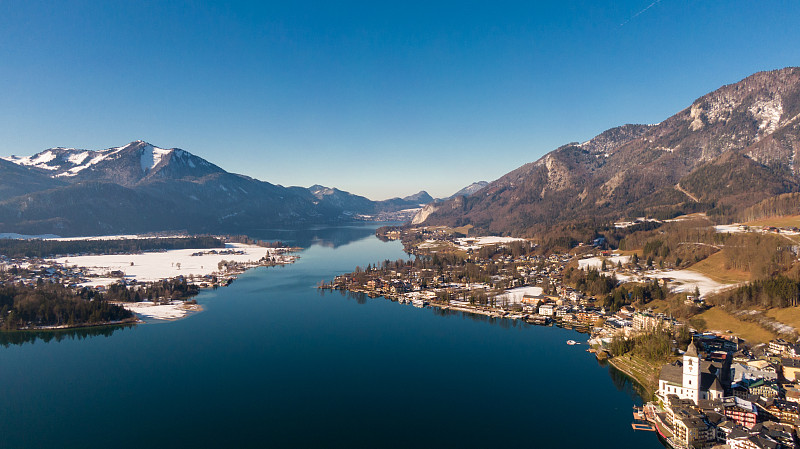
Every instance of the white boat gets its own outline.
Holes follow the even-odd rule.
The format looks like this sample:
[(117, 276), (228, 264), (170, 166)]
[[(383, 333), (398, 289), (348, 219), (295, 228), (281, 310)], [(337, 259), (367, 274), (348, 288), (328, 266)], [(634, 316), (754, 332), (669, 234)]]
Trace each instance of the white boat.
[(573, 340), (567, 340), (566, 344), (567, 343), (569, 345), (574, 345), (581, 344)]

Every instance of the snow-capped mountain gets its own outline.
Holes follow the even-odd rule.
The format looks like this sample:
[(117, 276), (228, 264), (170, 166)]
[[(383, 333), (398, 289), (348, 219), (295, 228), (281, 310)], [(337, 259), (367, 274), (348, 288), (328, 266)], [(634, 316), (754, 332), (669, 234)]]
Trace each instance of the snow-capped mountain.
[(83, 235), (171, 230), (187, 230), (195, 232), (239, 232), (277, 224), (325, 223), (352, 219), (354, 215), (367, 214), (393, 206), (334, 189), (321, 188), (284, 187), (226, 171), (202, 158), (177, 148), (164, 149), (142, 141), (135, 141), (123, 146), (99, 150), (52, 148), (28, 157), (11, 157), (0, 159), (0, 232), (17, 232), (23, 234)]
[(183, 150), (175, 148), (164, 149), (140, 140), (121, 146), (98, 151), (92, 150), (57, 147), (45, 150), (32, 156), (22, 157), (11, 156), (5, 159), (16, 164), (38, 170), (53, 178), (62, 178), (66, 181), (110, 181), (129, 187), (149, 178), (158, 177), (181, 178), (187, 176), (198, 177), (213, 173), (224, 172), (221, 168)]
[(447, 199), (451, 199), (460, 196), (470, 196), (477, 192), (489, 184), (487, 181), (477, 181), (461, 189)]

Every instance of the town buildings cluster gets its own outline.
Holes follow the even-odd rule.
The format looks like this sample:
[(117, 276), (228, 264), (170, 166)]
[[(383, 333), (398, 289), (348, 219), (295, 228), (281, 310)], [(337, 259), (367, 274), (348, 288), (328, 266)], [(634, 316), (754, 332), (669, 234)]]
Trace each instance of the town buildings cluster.
[(750, 350), (738, 338), (699, 334), (689, 346), (680, 360), (664, 366), (661, 370), (656, 400), (646, 405), (644, 411), (648, 421), (652, 422), (668, 444), (676, 448), (710, 448), (722, 445), (733, 449), (794, 448), (798, 446), (797, 431), (800, 424), (800, 346), (778, 339)]
[[(797, 447), (797, 430), (800, 425), (800, 346), (784, 340), (775, 340), (766, 345), (750, 348), (739, 338), (731, 334), (696, 334), (680, 359), (665, 365), (660, 371), (655, 399), (644, 407), (640, 416), (656, 429), (668, 445), (677, 448), (793, 448)], [(662, 330), (675, 334), (684, 324), (667, 315), (649, 310), (639, 310), (627, 305), (612, 313), (594, 298), (563, 284), (565, 267), (579, 257), (568, 253), (547, 255), (513, 254), (509, 251), (487, 252), (470, 247), (465, 262), (442, 258), (451, 262), (429, 266), (412, 263), (375, 267), (337, 277), (325, 287), (362, 292), (371, 296), (381, 296), (419, 306), (427, 305), (526, 321), (537, 324), (555, 324), (573, 327), (591, 333), (590, 344), (602, 349), (619, 336), (628, 339)], [(440, 230), (427, 230), (421, 246), (436, 250), (447, 240), (464, 251), (464, 243)], [(704, 306), (699, 295), (686, 292), (684, 296), (687, 305)], [(644, 274), (637, 266), (621, 267), (623, 260), (610, 262), (632, 275)], [(470, 274), (467, 265), (476, 267), (479, 275)]]

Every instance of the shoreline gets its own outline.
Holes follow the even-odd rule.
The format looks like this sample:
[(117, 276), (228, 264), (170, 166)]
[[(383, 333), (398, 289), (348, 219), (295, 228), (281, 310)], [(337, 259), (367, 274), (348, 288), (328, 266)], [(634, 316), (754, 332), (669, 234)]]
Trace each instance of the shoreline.
[(127, 302), (120, 302), (116, 301), (111, 303), (122, 307), (130, 311), (136, 315), (140, 323), (147, 323), (141, 318), (146, 318), (161, 321), (175, 321), (189, 317), (205, 310), (203, 306), (195, 302), (180, 300), (174, 300), (172, 301), (155, 303), (151, 301)]
[[(539, 322), (529, 319), (526, 314), (518, 313), (500, 312), (490, 307), (483, 308), (460, 305), (455, 305), (428, 300), (416, 304), (411, 300), (403, 298), (402, 295), (383, 294), (377, 295), (373, 292), (355, 290), (337, 289), (326, 287), (318, 287), (324, 290), (339, 291), (358, 294), (363, 294), (371, 298), (381, 298), (402, 304), (411, 304), (416, 307), (423, 308), (428, 307), (502, 319), (520, 320), (526, 324), (549, 327), (556, 327), (573, 330), (577, 332), (590, 334), (590, 329), (584, 324), (580, 323), (576, 325), (555, 319), (550, 319), (545, 322)], [(596, 360), (601, 364), (605, 362), (631, 380), (637, 393), (645, 403), (651, 400), (657, 389), (657, 383), (654, 385), (634, 370), (632, 364), (638, 363), (644, 365), (645, 369), (656, 371), (661, 367), (642, 359), (625, 361), (625, 357), (632, 358), (628, 355), (601, 358), (596, 351), (586, 350), (594, 355)]]
[[(149, 320), (174, 321), (205, 310), (193, 298), (203, 290), (227, 286), (234, 282), (240, 275), (254, 268), (293, 264), (300, 256), (295, 254), (300, 248), (288, 246), (276, 247), (248, 243), (226, 242), (223, 249), (186, 248), (158, 251), (154, 250), (134, 253), (77, 255), (49, 258), (0, 259), (0, 272), (5, 272), (4, 267), (20, 268), (20, 273), (14, 272), (5, 282), (17, 282), (35, 290), (36, 283), (45, 279), (47, 284), (59, 284), (74, 291), (72, 296), (77, 297), (84, 288), (83, 299), (87, 298), (85, 288), (92, 290), (103, 299), (111, 284), (120, 284), (129, 291), (111, 295), (107, 298), (108, 303), (128, 310), (133, 316), (120, 321), (35, 326), (31, 324), (17, 329), (0, 330), (4, 332), (24, 331), (43, 332), (95, 327), (145, 323)], [(158, 285), (177, 282), (183, 284), (182, 290), (186, 290), (176, 298), (172, 288)], [(186, 289), (187, 283), (192, 288)]]
[[(637, 392), (644, 402), (651, 401), (657, 389), (657, 385), (649, 385), (649, 382), (640, 378), (628, 364), (628, 362), (624, 362), (620, 359), (626, 355), (622, 355), (624, 356), (610, 357), (603, 359), (614, 368), (634, 382), (638, 390)], [(646, 396), (640, 393), (642, 392), (646, 393)], [(647, 367), (652, 367), (649, 363)]]
[(40, 327), (30, 327), (6, 330), (4, 329), (0, 330), (0, 334), (7, 334), (21, 332), (54, 332), (78, 329), (103, 327), (114, 326), (123, 326), (143, 323), (145, 322), (137, 317), (134, 317), (129, 319), (118, 321), (113, 321), (94, 323), (87, 323), (71, 325), (44, 326)]

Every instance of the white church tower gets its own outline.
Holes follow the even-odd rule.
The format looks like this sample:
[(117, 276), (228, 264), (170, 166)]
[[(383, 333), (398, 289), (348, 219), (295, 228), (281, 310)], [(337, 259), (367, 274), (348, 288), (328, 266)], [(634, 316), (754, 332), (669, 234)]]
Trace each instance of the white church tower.
[(697, 404), (700, 398), (700, 362), (696, 347), (692, 340), (683, 356), (683, 376), (682, 385), (684, 394), (680, 396), (684, 398), (691, 399)]

